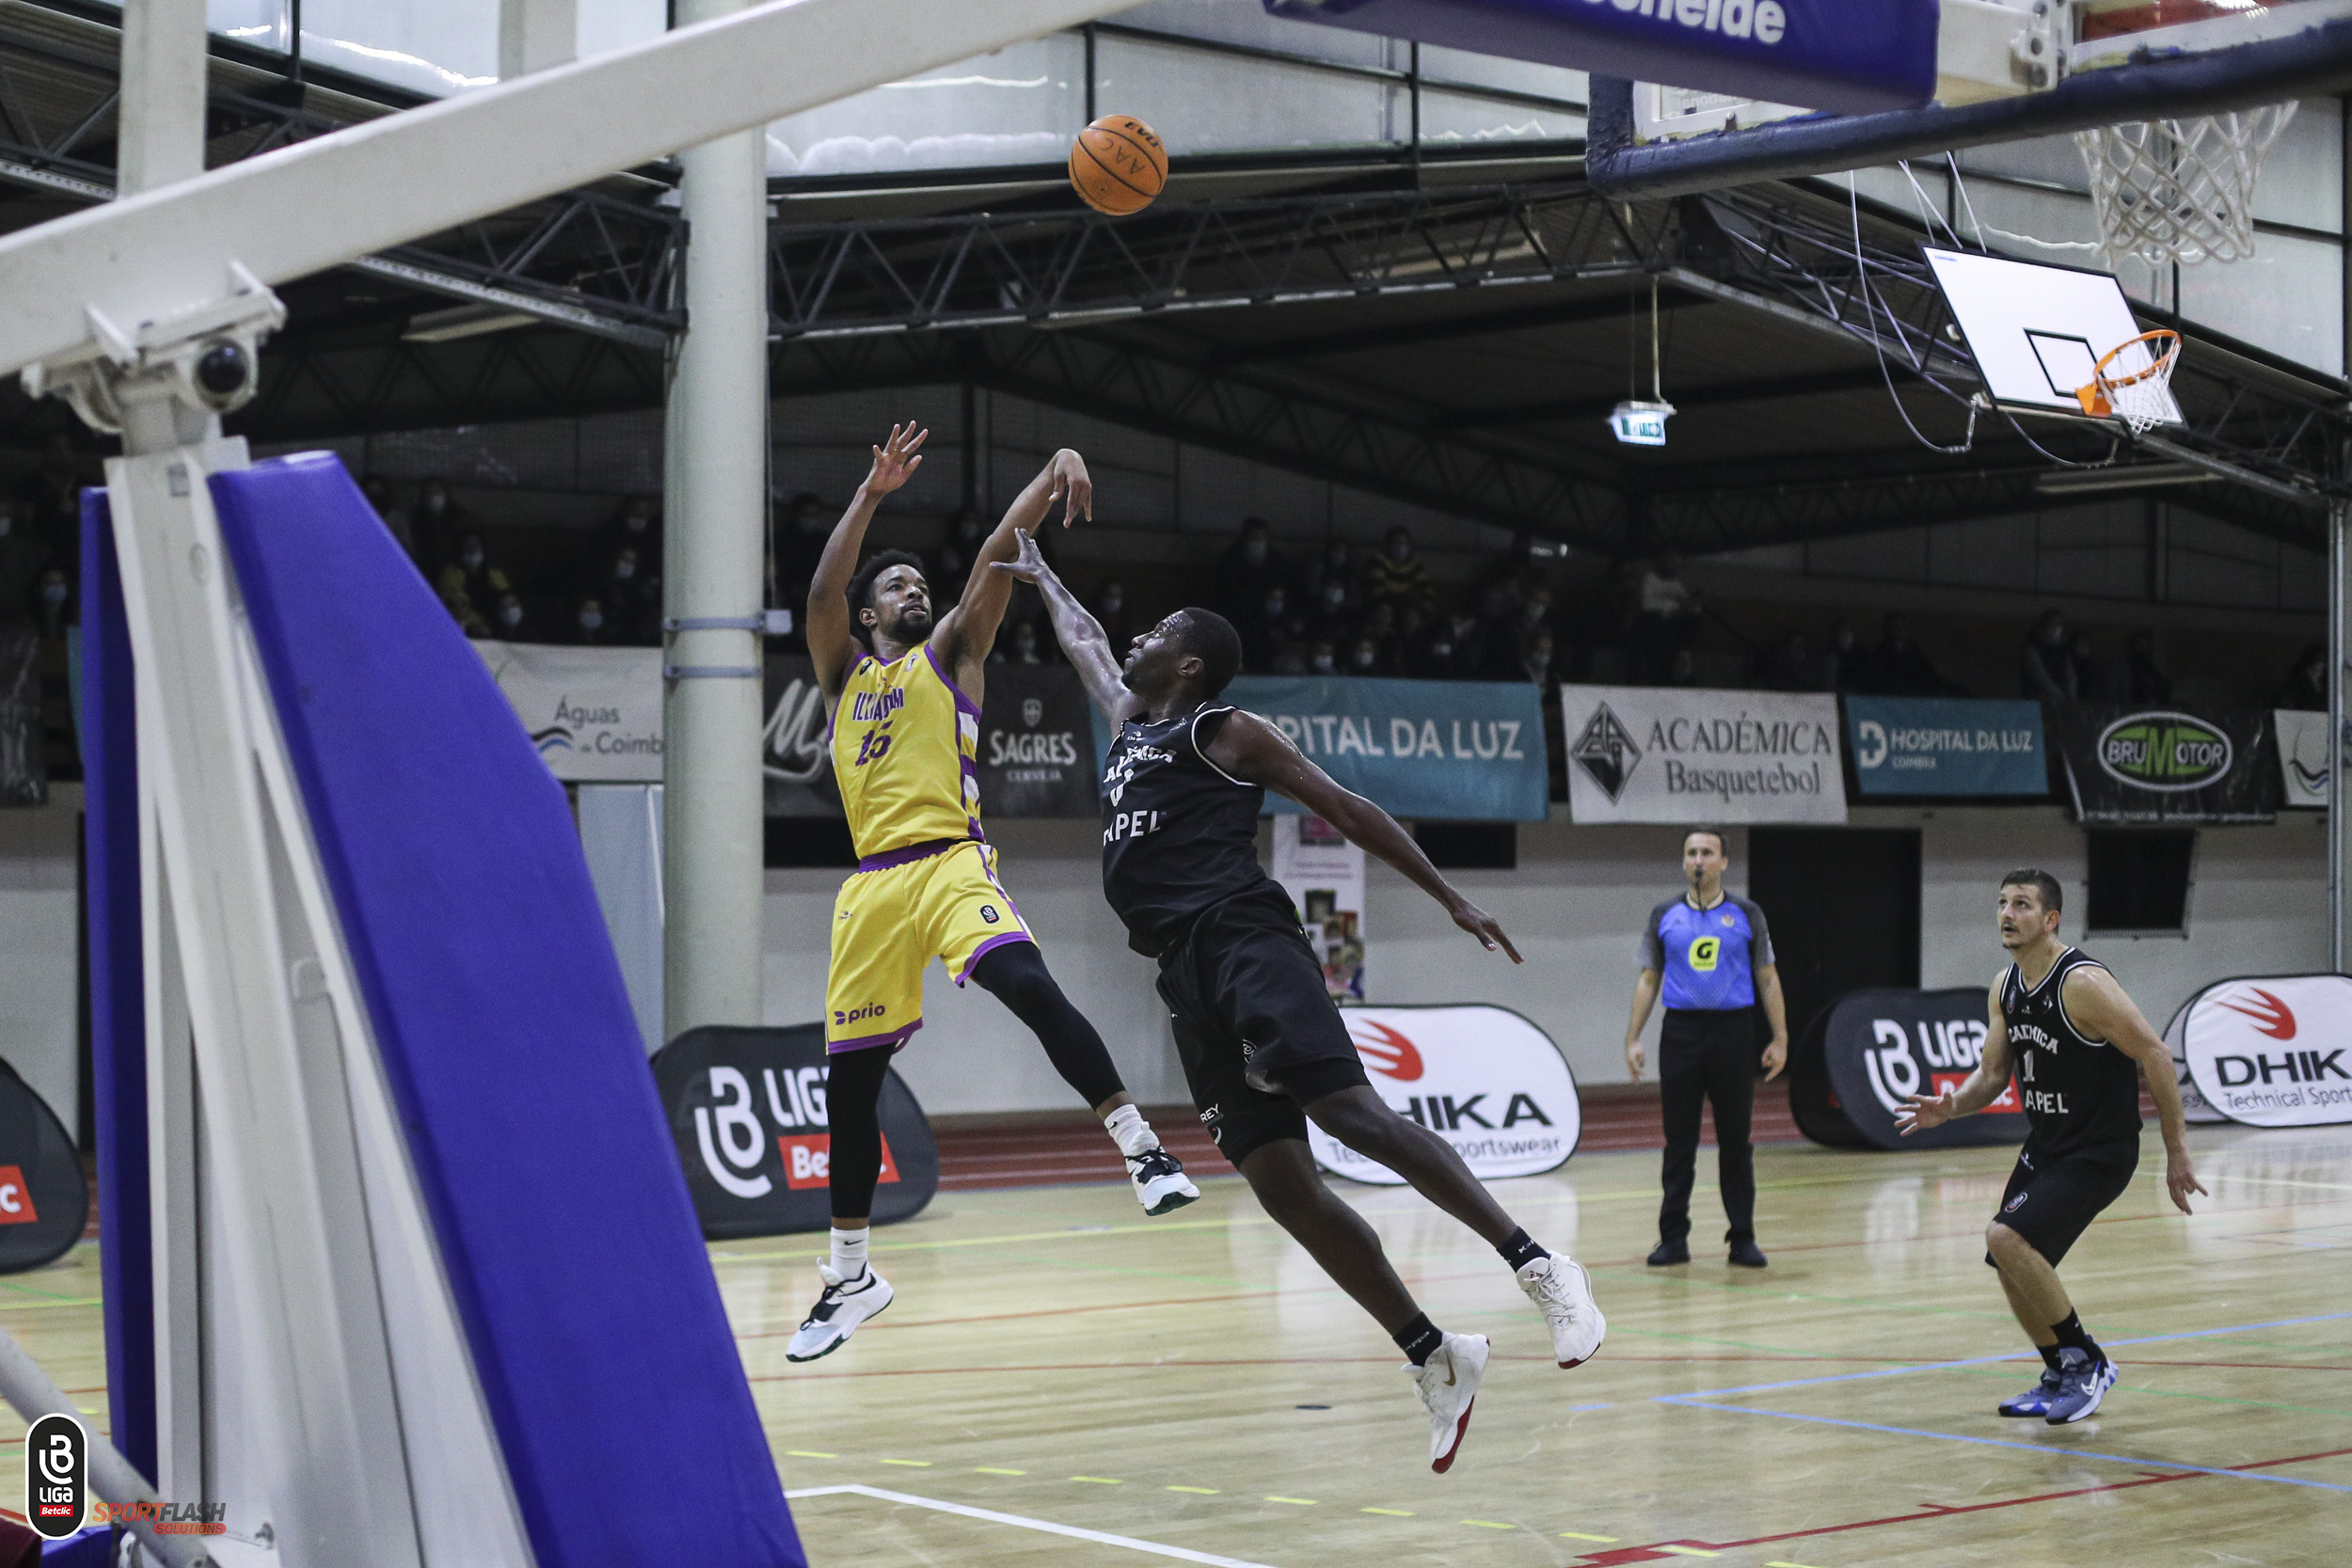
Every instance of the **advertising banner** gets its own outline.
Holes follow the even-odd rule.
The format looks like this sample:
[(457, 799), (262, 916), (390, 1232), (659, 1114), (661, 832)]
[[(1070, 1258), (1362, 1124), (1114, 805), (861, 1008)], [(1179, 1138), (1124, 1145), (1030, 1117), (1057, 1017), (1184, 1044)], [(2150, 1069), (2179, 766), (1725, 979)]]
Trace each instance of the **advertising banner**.
[(1935, 1094), (1961, 1085), (1979, 1065), (1987, 1030), (1987, 993), (1982, 986), (1933, 990), (1874, 989), (1849, 992), (1831, 1006), (1822, 1037), (1822, 1058), (1835, 1105), (1867, 1144), (1886, 1149), (2024, 1143), (2028, 1125), (2014, 1079), (1984, 1111), (1902, 1138), (1894, 1118), (1911, 1094)]
[(662, 776), (662, 727), (661, 651), (654, 648), (572, 647), (482, 641), (473, 643), (556, 778), (569, 782), (659, 783)]
[(91, 1194), (75, 1145), (52, 1109), (6, 1062), (0, 1062), (0, 1275), (40, 1268), (57, 1259), (84, 1237)]
[[(2274, 727), (2280, 764), (2284, 805), (2298, 809), (2326, 809), (2330, 771), (2327, 746), (2328, 714), (2292, 709), (2273, 711)], [(2352, 727), (2348, 727), (2346, 742), (2340, 750), (2341, 758), (2352, 759)]]
[(1365, 902), (1365, 852), (1319, 817), (1296, 815), (1273, 818), (1272, 875), (1290, 895), (1311, 944), (1322, 959), (1327, 992), (1336, 1001), (1362, 1001), (1364, 993), (1365, 943), (1362, 917)]
[[(1581, 1107), (1572, 1075), (1554, 1042), (1530, 1021), (1505, 1008), (1484, 1005), (1347, 1007), (1341, 1012), (1374, 1085), (1392, 1108), (1447, 1139), (1481, 1180), (1536, 1175), (1557, 1168), (1572, 1155), (1581, 1134)], [(1315, 1160), (1327, 1171), (1370, 1184), (1401, 1185), (1405, 1179), (1339, 1142), (1311, 1121), (1308, 1133)]]
[[(828, 1229), (830, 1139), (826, 1087), (829, 1068), (820, 1023), (777, 1028), (706, 1026), (685, 1032), (652, 1057), (652, 1069), (705, 1237), (712, 1240)], [(879, 1107), (884, 1158), (871, 1217), (878, 1226), (909, 1218), (926, 1207), (938, 1189), (939, 1164), (936, 1143), (919, 1104), (895, 1070), (886, 1075)]]
[(2184, 1119), (2189, 1123), (2208, 1124), (2227, 1122), (2229, 1117), (2204, 1099), (2197, 1086), (2186, 1058), (2185, 1039), (2185, 1026), (2190, 1007), (2197, 998), (2193, 995), (2175, 1011), (2163, 1035), (2171, 1059), (2183, 1105)]
[(2276, 819), (2278, 789), (2269, 713), (2256, 710), (2205, 711), (2080, 704), (2055, 704), (2050, 706), (2051, 741), (2065, 766), (2078, 820), (2090, 825), (2216, 825), (2266, 823)]
[(1832, 696), (1667, 688), (1570, 686), (1562, 687), (1571, 819), (1579, 823), (1845, 823), (1846, 812), (1836, 700)]
[(2264, 1128), (2352, 1123), (2352, 978), (2334, 974), (2231, 979), (2205, 988), (2184, 1009), (2183, 1051), (2201, 1098), (2233, 1120)]
[(1842, 699), (1858, 792), (1864, 796), (2047, 796), (2048, 790), (2041, 704), (2030, 701), (1898, 698), (1849, 696)]
[[(1532, 684), (1322, 677), (1245, 676), (1232, 681), (1221, 700), (1263, 716), (1281, 728), (1305, 754), (1341, 784), (1404, 819), (1542, 821), (1549, 814), (1549, 798), (1540, 690)], [(1293, 803), (1269, 794), (1267, 810), (1278, 815), (1299, 811)]]

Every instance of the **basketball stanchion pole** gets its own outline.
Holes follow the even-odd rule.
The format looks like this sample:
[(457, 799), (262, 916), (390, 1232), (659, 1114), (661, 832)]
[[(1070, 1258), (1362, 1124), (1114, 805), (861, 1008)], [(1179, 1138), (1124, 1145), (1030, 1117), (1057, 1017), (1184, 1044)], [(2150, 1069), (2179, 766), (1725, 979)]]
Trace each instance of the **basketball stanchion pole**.
[[(105, 1435), (91, 1430), (84, 1423), (91, 1491), (125, 1515), (125, 1527), (136, 1536), (145, 1551), (169, 1568), (210, 1568), (213, 1560), (194, 1537), (161, 1536), (153, 1529), (164, 1502)], [(80, 1421), (82, 1414), (12, 1335), (0, 1328), (0, 1393), (28, 1424), (51, 1414), (65, 1414)]]

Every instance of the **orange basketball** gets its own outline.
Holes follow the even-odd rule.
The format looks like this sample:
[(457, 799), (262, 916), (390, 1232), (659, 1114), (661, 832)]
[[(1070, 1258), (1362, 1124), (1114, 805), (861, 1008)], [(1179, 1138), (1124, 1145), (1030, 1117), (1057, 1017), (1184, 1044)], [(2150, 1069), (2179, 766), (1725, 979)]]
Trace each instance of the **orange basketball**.
[(1162, 192), (1168, 175), (1168, 160), (1162, 141), (1151, 128), (1133, 117), (1114, 115), (1098, 119), (1079, 135), (1070, 152), (1069, 169), (1072, 185), (1089, 207), (1109, 216), (1125, 216), (1143, 210)]

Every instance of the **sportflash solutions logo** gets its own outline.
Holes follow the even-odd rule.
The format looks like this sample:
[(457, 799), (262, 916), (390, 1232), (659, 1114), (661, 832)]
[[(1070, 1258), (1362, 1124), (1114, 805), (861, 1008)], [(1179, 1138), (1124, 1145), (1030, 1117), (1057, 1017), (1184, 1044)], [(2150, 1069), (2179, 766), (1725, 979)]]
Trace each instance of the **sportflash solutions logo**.
[[(695, 1106), (693, 1114), (699, 1151), (705, 1171), (723, 1191), (747, 1201), (768, 1196), (775, 1187), (767, 1168), (771, 1123), (785, 1187), (794, 1191), (826, 1187), (830, 1180), (830, 1132), (813, 1130), (829, 1126), (824, 1068), (762, 1069), (760, 1074), (769, 1121), (763, 1124), (760, 1102), (742, 1069), (719, 1064), (707, 1072), (711, 1104)], [(884, 1136), (880, 1181), (890, 1184), (901, 1179)]]

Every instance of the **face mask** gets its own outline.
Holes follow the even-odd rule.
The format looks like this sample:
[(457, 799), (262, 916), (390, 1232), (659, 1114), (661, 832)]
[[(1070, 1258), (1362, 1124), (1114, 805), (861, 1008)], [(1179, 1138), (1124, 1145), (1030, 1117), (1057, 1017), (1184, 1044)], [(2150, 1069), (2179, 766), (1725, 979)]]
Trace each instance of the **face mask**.
[(1359, 649), (1354, 656), (1354, 663), (1358, 669), (1369, 669), (1375, 663), (1375, 656), (1373, 651)]
[(625, 525), (631, 533), (642, 534), (649, 525), (649, 519), (644, 515), (632, 515), (626, 519)]
[(1441, 639), (1433, 642), (1431, 649), (1434, 656), (1441, 659), (1451, 657), (1454, 652), (1454, 647), (1452, 641)]
[(460, 558), (461, 563), (467, 571), (470, 572), (479, 569), (482, 565), (485, 558), (481, 550), (469, 550), (462, 553)]
[(1336, 609), (1343, 605), (1346, 596), (1343, 585), (1335, 583), (1327, 587), (1324, 595), (1325, 602), (1328, 607)]
[(1270, 618), (1279, 616), (1283, 612), (1285, 606), (1284, 596), (1279, 593), (1268, 594), (1263, 603), (1264, 611)]
[(501, 613), (501, 618), (504, 625), (510, 627), (517, 626), (524, 616), (520, 605), (502, 607)]
[(1318, 673), (1331, 674), (1335, 668), (1333, 657), (1327, 655), (1316, 655), (1312, 661), (1313, 670)]
[(68, 586), (62, 583), (49, 583), (42, 587), (42, 598), (45, 604), (54, 607), (63, 605), (68, 595)]
[(12, 527), (12, 517), (8, 514), (0, 513), (0, 537), (7, 537)]
[(1263, 541), (1250, 541), (1245, 545), (1245, 558), (1251, 565), (1263, 564), (1268, 556), (1268, 546)]
[(1114, 594), (1104, 598), (1104, 607), (1106, 612), (1115, 615), (1120, 612), (1123, 607), (1123, 598), (1120, 595)]
[(600, 629), (604, 619), (600, 612), (590, 610), (580, 613), (579, 623), (583, 630), (592, 631)]
[(614, 563), (613, 574), (615, 578), (624, 581), (631, 579), (635, 574), (636, 566), (634, 562), (621, 562)]
[(428, 493), (425, 499), (425, 505), (428, 511), (437, 515), (445, 510), (448, 499), (445, 494), (436, 493)]

